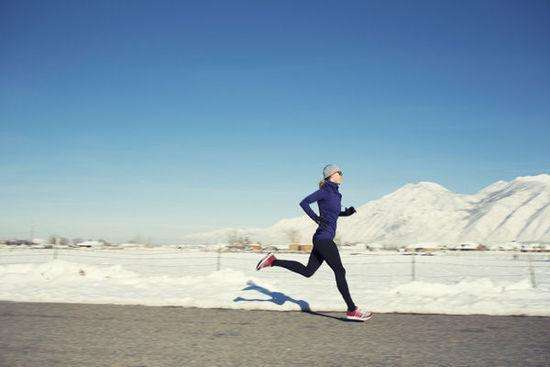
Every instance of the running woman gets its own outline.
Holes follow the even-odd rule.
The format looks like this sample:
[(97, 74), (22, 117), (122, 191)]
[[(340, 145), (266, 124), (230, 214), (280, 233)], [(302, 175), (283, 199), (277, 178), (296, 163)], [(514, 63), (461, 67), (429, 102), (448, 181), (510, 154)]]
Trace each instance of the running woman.
[[(319, 225), (313, 236), (313, 247), (306, 267), (298, 261), (277, 259), (272, 253), (268, 253), (257, 265), (257, 270), (267, 267), (278, 266), (310, 278), (325, 260), (335, 273), (337, 287), (347, 306), (346, 319), (365, 321), (373, 317), (373, 312), (362, 312), (354, 303), (350, 295), (345, 275), (346, 273), (341, 260), (338, 249), (333, 240), (336, 232), (338, 216), (350, 216), (356, 212), (353, 206), (341, 211), (341, 202), (342, 194), (337, 190), (343, 179), (343, 174), (338, 166), (330, 164), (323, 168), (323, 179), (319, 184), (319, 189), (306, 197), (299, 203), (307, 215)], [(315, 213), (309, 205), (317, 201), (320, 215)]]

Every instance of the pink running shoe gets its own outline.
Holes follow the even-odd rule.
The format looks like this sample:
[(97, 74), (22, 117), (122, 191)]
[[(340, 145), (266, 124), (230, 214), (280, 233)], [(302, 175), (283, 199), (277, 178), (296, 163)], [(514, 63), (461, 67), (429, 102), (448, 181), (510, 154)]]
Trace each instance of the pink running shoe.
[(346, 314), (346, 318), (350, 320), (362, 321), (366, 321), (372, 318), (374, 315), (373, 313), (368, 311), (366, 312), (361, 311), (358, 307), (353, 311), (348, 311)]
[(270, 251), (262, 260), (260, 260), (256, 267), (256, 270), (259, 270), (265, 267), (271, 267), (276, 258)]

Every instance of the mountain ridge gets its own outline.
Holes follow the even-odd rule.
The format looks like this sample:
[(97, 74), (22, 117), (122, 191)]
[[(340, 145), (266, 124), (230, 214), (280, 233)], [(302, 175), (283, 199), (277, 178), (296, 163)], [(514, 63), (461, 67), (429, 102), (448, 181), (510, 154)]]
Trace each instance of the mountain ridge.
[[(435, 182), (427, 181), (406, 184), (391, 193), (356, 207), (357, 213), (349, 217), (340, 217), (336, 235), (340, 241), (350, 243), (357, 242), (402, 245), (424, 242), (443, 242), (447, 243), (468, 242), (498, 243), (513, 241), (550, 241), (550, 174), (540, 174), (533, 176), (520, 176), (510, 181), (499, 180), (483, 188), (474, 194), (464, 194), (456, 193)], [(228, 228), (188, 235), (181, 239), (187, 242), (207, 244), (227, 242), (230, 235), (248, 236), (252, 240), (264, 243), (284, 244), (292, 241), (311, 242), (311, 237), (317, 225), (305, 214), (298, 217), (280, 219), (267, 228)]]

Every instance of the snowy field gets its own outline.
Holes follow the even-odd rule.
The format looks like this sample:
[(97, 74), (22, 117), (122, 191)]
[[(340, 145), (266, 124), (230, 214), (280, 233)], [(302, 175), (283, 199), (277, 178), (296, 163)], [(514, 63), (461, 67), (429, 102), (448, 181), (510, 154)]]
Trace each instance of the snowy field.
[[(169, 248), (152, 249), (97, 250), (91, 249), (0, 249), (0, 300), (35, 302), (65, 302), (131, 304), (277, 310), (300, 310), (308, 307), (318, 311), (345, 311), (345, 305), (336, 287), (333, 273), (325, 263), (310, 279), (280, 268), (270, 268), (255, 272), (255, 265), (264, 254), (246, 253), (221, 253), (196, 250), (186, 251)], [(377, 312), (391, 312), (550, 316), (550, 253), (531, 254), (514, 252), (442, 252), (429, 256), (407, 256), (393, 252), (355, 252), (341, 249), (342, 260), (347, 271), (348, 282), (353, 299), (360, 307)], [(309, 254), (279, 253), (278, 258), (293, 259), (306, 263)]]

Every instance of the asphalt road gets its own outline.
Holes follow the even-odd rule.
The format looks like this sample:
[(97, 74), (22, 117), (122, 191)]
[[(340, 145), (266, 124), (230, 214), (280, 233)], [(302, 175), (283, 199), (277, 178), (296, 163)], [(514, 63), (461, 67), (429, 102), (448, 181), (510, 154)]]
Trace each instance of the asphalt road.
[(339, 318), (343, 314), (263, 311), (108, 305), (0, 302), (0, 366), (41, 366), (123, 366), (128, 367), (151, 366), (550, 366), (550, 318), (538, 317), (463, 316), (398, 314), (378, 314), (367, 323), (347, 322)]

